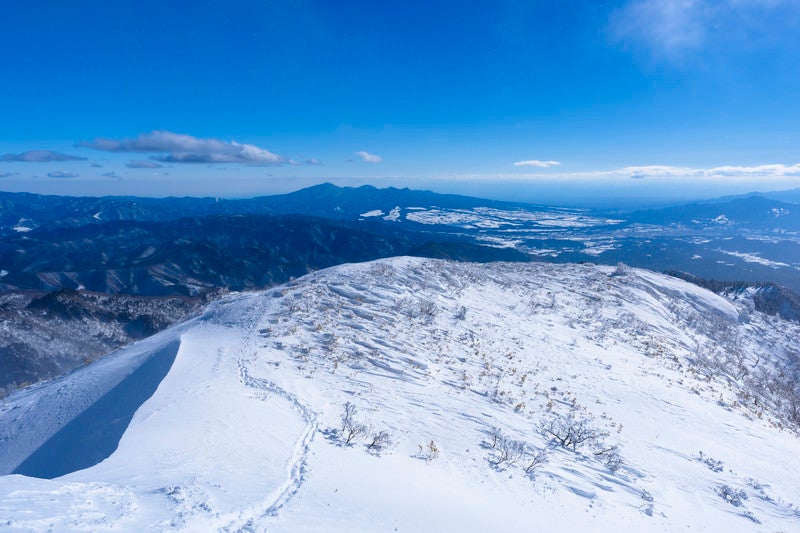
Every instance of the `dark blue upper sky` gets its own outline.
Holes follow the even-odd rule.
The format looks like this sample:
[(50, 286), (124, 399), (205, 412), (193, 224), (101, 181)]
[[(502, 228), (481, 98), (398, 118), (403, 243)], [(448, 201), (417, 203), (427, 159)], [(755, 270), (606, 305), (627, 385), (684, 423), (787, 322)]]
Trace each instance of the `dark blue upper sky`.
[(247, 195), (291, 189), (319, 181), (404, 185), (487, 195), (534, 197), (555, 186), (562, 194), (589, 190), (611, 194), (680, 196), (693, 187), (697, 194), (800, 186), (800, 30), (800, 3), (793, 0), (623, 0), (376, 2), (294, 0), (283, 2), (240, 0), (149, 1), (28, 0), (4, 2), (0, 12), (0, 189), (77, 194), (192, 194)]

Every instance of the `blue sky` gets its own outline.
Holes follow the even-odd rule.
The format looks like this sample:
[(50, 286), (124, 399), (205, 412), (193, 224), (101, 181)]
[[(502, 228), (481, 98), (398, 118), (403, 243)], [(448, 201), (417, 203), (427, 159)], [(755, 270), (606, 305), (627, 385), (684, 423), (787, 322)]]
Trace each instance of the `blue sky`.
[(243, 196), (281, 192), (324, 181), (350, 185), (369, 183), (530, 200), (585, 196), (679, 198), (800, 187), (800, 4), (794, 0), (625, 0), (374, 2), (296, 0), (283, 2), (234, 0), (156, 1), (6, 1), (0, 10), (0, 189), (65, 194), (111, 194)]

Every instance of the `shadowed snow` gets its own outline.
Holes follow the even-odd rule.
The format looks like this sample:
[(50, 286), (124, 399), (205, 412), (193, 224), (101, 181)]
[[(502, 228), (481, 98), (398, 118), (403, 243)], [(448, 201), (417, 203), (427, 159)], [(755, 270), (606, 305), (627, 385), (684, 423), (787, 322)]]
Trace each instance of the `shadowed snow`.
[(172, 365), (180, 345), (179, 341), (175, 340), (157, 350), (140, 366), (112, 389), (52, 436), (17, 467), (12, 473), (50, 479), (95, 465), (110, 456), (117, 448), (119, 441), (136, 411), (154, 392)]

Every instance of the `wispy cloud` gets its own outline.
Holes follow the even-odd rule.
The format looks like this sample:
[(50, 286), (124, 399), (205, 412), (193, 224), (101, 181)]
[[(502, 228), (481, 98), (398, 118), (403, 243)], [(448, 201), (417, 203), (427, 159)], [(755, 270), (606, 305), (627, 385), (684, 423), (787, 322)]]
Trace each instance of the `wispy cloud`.
[(526, 160), (524, 161), (518, 161), (513, 163), (514, 166), (521, 167), (528, 167), (547, 168), (560, 165), (561, 163), (557, 161)]
[(86, 160), (87, 158), (64, 154), (48, 150), (31, 150), (25, 152), (4, 154), (0, 159), (5, 162), (30, 162), (34, 163), (74, 161)]
[(644, 178), (653, 177), (657, 178), (684, 177), (709, 178), (741, 178), (764, 177), (800, 177), (800, 163), (792, 165), (771, 164), (752, 166), (739, 166), (731, 165), (706, 168), (681, 167), (657, 165), (624, 167), (610, 172), (608, 175), (635, 178)]
[(538, 181), (543, 180), (567, 180), (584, 181), (634, 179), (654, 179), (661, 180), (676, 179), (718, 180), (723, 181), (750, 180), (754, 178), (773, 179), (788, 179), (794, 181), (800, 181), (800, 163), (788, 165), (784, 164), (769, 164), (750, 166), (727, 165), (711, 167), (689, 167), (662, 165), (629, 166), (608, 170), (594, 170), (577, 172), (517, 173), (474, 174), (458, 176), (462, 178), (475, 179), (497, 179)]
[(290, 165), (297, 166), (301, 166), (305, 165), (314, 166), (321, 166), (323, 165), (322, 161), (316, 158), (311, 158), (305, 159), (300, 160), (290, 159), (288, 161)]
[(770, 34), (779, 34), (785, 30), (795, 32), (787, 21), (793, 17), (781, 17), (782, 13), (796, 15), (800, 12), (800, 4), (794, 0), (630, 0), (610, 15), (608, 29), (612, 39), (626, 46), (634, 48), (643, 47), (657, 58), (670, 60), (687, 57), (689, 53), (723, 42), (729, 44), (741, 41), (749, 49), (756, 43), (775, 43)]
[(633, 0), (612, 14), (610, 21), (610, 30), (613, 38), (627, 44), (643, 45), (660, 56), (670, 56), (701, 45), (705, 35), (706, 2), (702, 0)]
[(362, 162), (375, 163), (380, 163), (384, 160), (378, 155), (372, 154), (365, 151), (357, 151), (353, 153), (358, 156)]
[(122, 177), (114, 171), (109, 171), (111, 172), (106, 172), (100, 175), (103, 177), (113, 178), (118, 179)]
[(125, 165), (127, 168), (136, 169), (154, 169), (163, 168), (163, 165), (154, 161), (144, 160), (134, 160), (129, 162)]
[(118, 140), (98, 138), (93, 141), (81, 141), (79, 146), (112, 152), (143, 153), (155, 153), (152, 159), (164, 162), (191, 163), (238, 163), (254, 165), (278, 165), (289, 164), (289, 159), (254, 145), (208, 138), (198, 138), (193, 136), (165, 131), (155, 131), (135, 137)]
[(0, 178), (4, 178), (13, 177), (19, 175), (19, 173), (13, 172), (0, 172)]
[(54, 171), (47, 173), (47, 176), (51, 178), (76, 178), (81, 176), (77, 173), (62, 171)]

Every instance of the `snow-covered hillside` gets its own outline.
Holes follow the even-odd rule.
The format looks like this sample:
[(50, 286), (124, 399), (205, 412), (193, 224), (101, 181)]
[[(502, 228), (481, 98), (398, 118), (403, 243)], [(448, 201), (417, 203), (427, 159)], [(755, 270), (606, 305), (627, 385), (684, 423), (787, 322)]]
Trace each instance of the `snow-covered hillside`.
[(336, 531), (800, 531), (800, 445), (796, 377), (800, 326), (752, 311), (745, 299), (734, 303), (683, 281), (646, 271), (585, 265), (519, 264), (470, 264), (403, 258), (322, 270), (270, 291), (232, 296), (213, 304), (204, 315), (116, 353), (60, 379), (17, 392), (0, 404), (0, 474), (0, 516), (0, 529), (15, 531), (115, 530)]

